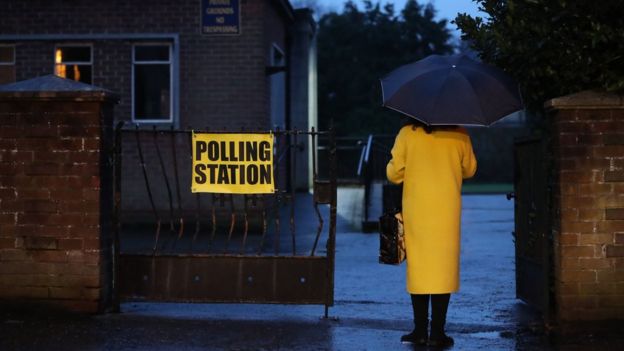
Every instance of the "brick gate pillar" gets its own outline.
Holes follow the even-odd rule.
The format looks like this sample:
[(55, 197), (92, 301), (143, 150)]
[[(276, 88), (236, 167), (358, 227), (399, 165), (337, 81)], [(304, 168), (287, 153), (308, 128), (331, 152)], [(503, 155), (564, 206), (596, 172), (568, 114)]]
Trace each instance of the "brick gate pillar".
[(110, 305), (112, 274), (111, 249), (111, 217), (113, 205), (112, 176), (112, 106), (116, 99), (112, 93), (96, 87), (52, 76), (45, 76), (0, 87), (0, 303), (12, 305), (40, 305), (73, 311), (98, 312), (106, 310)]
[(553, 124), (553, 151), (554, 161), (553, 212), (554, 268), (556, 314), (561, 321), (588, 320), (624, 319), (624, 97), (616, 95), (584, 92), (547, 101), (546, 106), (550, 110)]

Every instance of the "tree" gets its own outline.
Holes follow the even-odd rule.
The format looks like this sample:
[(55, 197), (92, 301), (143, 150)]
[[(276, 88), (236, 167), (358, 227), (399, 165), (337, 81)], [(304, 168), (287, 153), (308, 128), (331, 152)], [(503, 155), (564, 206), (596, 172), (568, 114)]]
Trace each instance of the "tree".
[(481, 10), (489, 14), (488, 19), (461, 14), (454, 21), (462, 31), (462, 39), (469, 40), (483, 61), (493, 64), (505, 70), (517, 80), (528, 108), (535, 112), (541, 112), (544, 102), (549, 99), (588, 89), (602, 89), (608, 91), (620, 91), (624, 89), (624, 8), (619, 0), (590, 1), (586, 0), (473, 0), (479, 3)]
[(322, 16), (319, 22), (318, 46), (319, 107), (321, 128), (327, 128), (330, 119), (334, 119), (336, 131), (340, 135), (362, 136), (371, 133), (395, 133), (400, 123), (401, 115), (381, 107), (381, 93), (379, 78), (401, 65), (417, 60), (434, 53), (443, 54), (453, 52), (449, 41), (450, 35), (446, 27), (446, 20), (434, 21), (435, 11), (431, 5), (420, 5), (414, 0), (409, 0), (399, 15), (395, 14), (395, 10), (393, 4), (387, 4), (382, 8), (379, 2), (364, 1), (364, 11), (360, 11), (353, 1), (346, 2), (342, 13), (329, 13)]

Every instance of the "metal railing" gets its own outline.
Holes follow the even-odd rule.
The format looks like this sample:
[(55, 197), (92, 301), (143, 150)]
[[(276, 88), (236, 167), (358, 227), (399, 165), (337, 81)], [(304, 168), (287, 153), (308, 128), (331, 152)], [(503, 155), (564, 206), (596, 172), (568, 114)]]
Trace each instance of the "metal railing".
[[(220, 250), (224, 253), (236, 253), (230, 250), (235, 229), (242, 229), (241, 238), (243, 246), (238, 252), (247, 252), (248, 235), (252, 227), (250, 223), (252, 214), (258, 216), (256, 223), (263, 224), (253, 229), (261, 229), (260, 238), (266, 238), (268, 228), (274, 230), (275, 254), (279, 254), (279, 235), (285, 215), (291, 234), (291, 253), (297, 253), (295, 234), (296, 230), (295, 221), (297, 197), (301, 195), (294, 191), (295, 173), (288, 168), (294, 168), (297, 161), (295, 148), (300, 148), (303, 137), (308, 139), (309, 147), (317, 148), (317, 138), (328, 132), (302, 131), (273, 131), (275, 138), (275, 155), (274, 176), (276, 184), (276, 193), (263, 195), (190, 193), (190, 180), (191, 158), (190, 131), (133, 128), (119, 130), (120, 149), (125, 146), (123, 153), (124, 162), (120, 182), (124, 184), (124, 189), (120, 189), (120, 222), (133, 228), (150, 222), (154, 223), (154, 239), (149, 251), (153, 253), (176, 249), (178, 241), (192, 234), (191, 244), (196, 243), (199, 234), (209, 234), (207, 245), (201, 248), (202, 252), (213, 252), (219, 238), (219, 229), (226, 228), (226, 234)], [(316, 152), (312, 152), (312, 168), (314, 183), (322, 184), (322, 179), (318, 173)], [(170, 241), (169, 247), (162, 242), (163, 225), (167, 225)], [(265, 253), (262, 239), (257, 247), (250, 251), (260, 254)], [(121, 198), (127, 200), (131, 205), (123, 206)], [(225, 211), (229, 213), (225, 222), (223, 215)], [(317, 249), (312, 246), (311, 255)], [(209, 222), (209, 227), (205, 227), (205, 222)], [(327, 170), (330, 174), (336, 171)], [(331, 177), (328, 173), (325, 180)], [(284, 205), (289, 209), (284, 211)], [(150, 212), (151, 219), (147, 217)]]
[[(366, 146), (366, 139), (357, 137), (336, 137), (336, 157), (338, 161), (336, 168), (337, 181), (342, 184), (361, 184), (361, 180), (357, 171), (362, 153)], [(329, 170), (327, 162), (328, 158), (324, 157), (329, 149), (329, 138), (326, 136), (319, 136), (319, 174), (326, 176)]]
[[(125, 128), (120, 124), (116, 130), (115, 163), (115, 255), (116, 287), (123, 297), (156, 300), (322, 303), (327, 307), (333, 304), (333, 271), (335, 251), (336, 201), (336, 150), (333, 133), (313, 130), (276, 130), (271, 132), (274, 136), (274, 179), (276, 191), (272, 194), (239, 194), (191, 193), (192, 130)], [(310, 151), (313, 194), (295, 192), (297, 157), (305, 150)], [(322, 157), (327, 158), (325, 174), (319, 174), (319, 137), (328, 138)], [(222, 286), (211, 273), (216, 269), (229, 273), (232, 284)], [(208, 133), (249, 133), (253, 131), (204, 131)], [(327, 238), (325, 250), (317, 250), (322, 236)], [(176, 276), (185, 278), (176, 288)], [(298, 277), (297, 283), (290, 282), (290, 276)], [(196, 265), (186, 266), (191, 259)], [(247, 285), (240, 286), (242, 280), (247, 280)], [(318, 288), (310, 290), (306, 283)], [(163, 285), (157, 282), (163, 279), (167, 282)]]

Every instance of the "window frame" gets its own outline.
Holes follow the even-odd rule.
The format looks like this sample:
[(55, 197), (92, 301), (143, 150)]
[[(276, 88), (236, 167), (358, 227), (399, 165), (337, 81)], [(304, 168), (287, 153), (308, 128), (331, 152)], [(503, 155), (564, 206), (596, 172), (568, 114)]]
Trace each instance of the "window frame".
[[(58, 77), (56, 70), (57, 64), (62, 64), (66, 66), (73, 65), (87, 65), (91, 66), (91, 82), (89, 83), (78, 81), (78, 82), (86, 84), (95, 85), (94, 79), (93, 48), (93, 43), (64, 43), (58, 44), (58, 43), (54, 45), (53, 56), (53, 74)], [(65, 47), (89, 47), (89, 62), (83, 61), (70, 61), (59, 63), (56, 62), (56, 53), (58, 49)], [(70, 78), (60, 77), (66, 79)]]
[[(141, 42), (141, 43), (132, 43), (131, 54), (131, 122), (137, 124), (170, 124), (174, 122), (174, 114), (175, 110), (174, 105), (175, 101), (174, 90), (174, 58), (173, 43), (169, 42)], [(169, 119), (137, 119), (135, 113), (135, 67), (137, 64), (141, 65), (160, 64), (158, 65), (169, 64)], [(142, 46), (167, 46), (169, 51), (169, 59), (166, 61), (159, 60), (149, 61), (137, 61), (135, 48)]]

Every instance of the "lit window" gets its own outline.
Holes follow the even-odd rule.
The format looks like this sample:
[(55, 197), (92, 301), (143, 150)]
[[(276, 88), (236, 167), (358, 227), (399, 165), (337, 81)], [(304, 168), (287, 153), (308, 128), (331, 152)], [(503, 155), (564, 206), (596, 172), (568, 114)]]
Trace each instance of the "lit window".
[(90, 46), (71, 46), (57, 46), (55, 50), (55, 75), (60, 77), (74, 80), (89, 84), (92, 84), (92, 51)]
[(133, 120), (143, 122), (172, 122), (172, 73), (171, 46), (167, 44), (148, 44), (144, 45), (135, 45), (133, 52)]
[(11, 45), (0, 45), (0, 84), (3, 84), (15, 82), (15, 47)]

